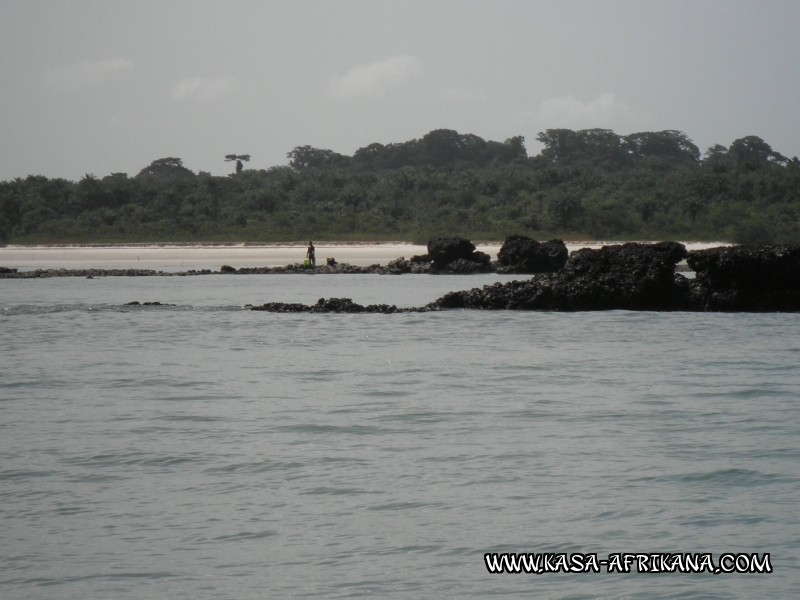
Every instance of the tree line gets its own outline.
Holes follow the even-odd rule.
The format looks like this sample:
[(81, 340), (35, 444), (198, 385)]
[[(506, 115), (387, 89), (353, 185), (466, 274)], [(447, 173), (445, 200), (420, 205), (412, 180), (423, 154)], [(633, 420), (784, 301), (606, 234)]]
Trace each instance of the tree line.
[(406, 143), (370, 144), (349, 155), (302, 145), (288, 152), (289, 165), (262, 169), (242, 168), (251, 155), (225, 155), (225, 161), (236, 162), (236, 172), (226, 177), (191, 171), (177, 157), (158, 158), (132, 177), (118, 172), (101, 178), (88, 174), (76, 182), (37, 175), (0, 182), (0, 241), (7, 243), (85, 243), (195, 241), (389, 240), (425, 241), (434, 236), (459, 236), (477, 240), (500, 240), (515, 232), (536, 238), (725, 240), (739, 242), (800, 242), (800, 160), (783, 156), (757, 135), (736, 139), (730, 146), (714, 145), (704, 153), (682, 132), (672, 130), (619, 135), (608, 129), (548, 129), (536, 136), (543, 150), (529, 157), (522, 135), (500, 142), (441, 128)]

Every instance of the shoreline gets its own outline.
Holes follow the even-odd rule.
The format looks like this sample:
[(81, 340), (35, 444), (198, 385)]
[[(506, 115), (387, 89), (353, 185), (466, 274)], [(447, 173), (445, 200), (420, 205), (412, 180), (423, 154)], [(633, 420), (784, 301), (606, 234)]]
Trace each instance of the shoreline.
[[(207, 269), (216, 270), (225, 265), (237, 268), (278, 267), (301, 263), (305, 257), (306, 242), (256, 244), (246, 243), (211, 244), (207, 243), (183, 243), (100, 245), (9, 245), (0, 247), (0, 266), (25, 271), (56, 269), (148, 269), (172, 272)], [(405, 242), (317, 242), (316, 246), (317, 266), (325, 265), (328, 257), (335, 258), (337, 262), (362, 267), (387, 264), (400, 257), (410, 258), (427, 252), (427, 246)], [(581, 248), (598, 248), (625, 242), (593, 241), (565, 242), (570, 253)], [(495, 258), (503, 242), (476, 243), (476, 249)], [(726, 242), (681, 242), (690, 250), (732, 245)]]

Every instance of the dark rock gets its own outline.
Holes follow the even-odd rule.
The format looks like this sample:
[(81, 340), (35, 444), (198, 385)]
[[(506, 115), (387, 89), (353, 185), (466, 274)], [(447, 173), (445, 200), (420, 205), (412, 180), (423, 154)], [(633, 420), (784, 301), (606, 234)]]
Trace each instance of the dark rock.
[(4, 267), (0, 267), (0, 274), (8, 274), (17, 273), (17, 269), (15, 268)]
[(673, 241), (650, 245), (634, 243), (604, 247), (598, 250), (584, 249), (574, 252), (562, 271), (551, 274), (542, 274), (528, 281), (516, 281), (503, 284), (499, 283), (461, 292), (451, 292), (431, 304), (428, 308), (457, 308), (543, 310), (672, 310), (681, 299), (676, 297), (674, 267), (687, 254), (684, 246)]
[(427, 249), (433, 265), (438, 268), (442, 267), (456, 260), (463, 259), (469, 260), (476, 248), (474, 244), (468, 240), (461, 238), (434, 238), (428, 242)]
[(729, 311), (800, 311), (800, 246), (778, 245), (758, 246), (741, 246), (717, 248), (690, 252), (687, 262), (697, 275), (689, 284), (688, 308), (698, 310)]
[(630, 243), (617, 246), (607, 246), (598, 250), (582, 249), (574, 252), (563, 269), (563, 276), (556, 278), (555, 291), (566, 300), (570, 310), (624, 309), (631, 310), (668, 310), (674, 307), (673, 289), (674, 285), (675, 265), (688, 256), (685, 247), (675, 242), (662, 242), (655, 244)]
[(123, 276), (127, 277), (136, 276), (166, 276), (175, 274), (143, 269), (65, 269), (37, 269), (30, 271), (17, 272), (16, 269), (8, 273), (4, 273), (0, 272), (0, 278), (17, 278), (21, 279), (36, 278), (67, 277), (74, 277), (93, 278), (103, 276)]
[(331, 299), (320, 298), (315, 305), (311, 306), (311, 312), (321, 312), (325, 313), (329, 312), (342, 313), (359, 313), (364, 312), (365, 307), (352, 301), (352, 299), (346, 298), (329, 298)]
[(257, 311), (261, 311), (283, 313), (310, 312), (310, 307), (306, 305), (298, 303), (291, 303), (274, 302), (262, 304), (264, 305), (250, 307), (250, 310)]
[(419, 312), (420, 309), (399, 309), (393, 305), (380, 304), (374, 305), (360, 305), (347, 298), (320, 298), (315, 305), (305, 305), (297, 303), (269, 303), (259, 306), (252, 306), (249, 310), (285, 313), (295, 312), (314, 313), (374, 313), (389, 314), (399, 312)]
[(568, 249), (562, 240), (553, 240), (546, 242), (539, 242), (526, 236), (512, 235), (507, 238), (498, 253), (498, 272), (513, 273), (542, 273), (558, 271), (564, 266), (569, 257)]
[(136, 301), (132, 301), (125, 304), (125, 306), (177, 306), (174, 304), (166, 304), (159, 301), (148, 301), (142, 302)]
[[(435, 238), (428, 242), (428, 254), (431, 261), (430, 272), (449, 273), (470, 273), (491, 271), (491, 259), (487, 254), (476, 251), (475, 245), (468, 240), (461, 238)], [(474, 265), (465, 263), (475, 263)]]
[(327, 257), (326, 260), (326, 264), (329, 266), (336, 266), (337, 264), (337, 262), (335, 258), (333, 257)]
[(237, 272), (237, 269), (228, 265), (222, 265), (220, 268), (220, 273), (227, 274), (233, 274)]
[[(251, 309), (278, 312), (302, 312), (375, 313), (418, 312), (457, 308), (495, 310), (631, 310), (800, 311), (800, 246), (775, 246), (720, 248), (688, 253), (683, 245), (673, 242), (653, 244), (632, 243), (593, 250), (585, 249), (574, 252), (560, 272), (537, 274), (530, 280), (499, 283), (469, 290), (450, 292), (425, 307), (400, 309), (386, 305), (359, 305), (348, 299), (321, 299), (314, 305), (272, 303)], [(697, 272), (694, 280), (675, 272), (676, 264), (688, 256), (689, 265)], [(446, 264), (447, 268), (477, 268), (482, 262), (458, 259)], [(412, 262), (402, 260), (393, 267), (405, 269)]]
[(414, 265), (403, 257), (401, 257), (390, 261), (387, 265), (387, 269), (390, 274), (401, 274), (410, 273)]

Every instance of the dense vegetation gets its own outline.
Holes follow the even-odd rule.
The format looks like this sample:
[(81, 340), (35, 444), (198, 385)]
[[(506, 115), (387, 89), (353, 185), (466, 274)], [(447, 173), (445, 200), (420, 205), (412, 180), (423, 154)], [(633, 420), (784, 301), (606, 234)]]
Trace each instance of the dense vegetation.
[(34, 175), (0, 183), (0, 242), (17, 243), (188, 241), (281, 241), (310, 239), (351, 240), (388, 239), (422, 241), (436, 235), (461, 236), (476, 240), (499, 240), (514, 232), (538, 238), (653, 239), (699, 239), (750, 242), (800, 242), (800, 160), (785, 158), (758, 136), (736, 139), (728, 148), (716, 144), (704, 154), (680, 131), (645, 132), (622, 136), (605, 129), (580, 130), (550, 129), (537, 135), (544, 148), (537, 156), (528, 156), (522, 136), (501, 143), (442, 129), (406, 143), (368, 145), (349, 156), (304, 145), (288, 153), (289, 165), (259, 170), (241, 168), (250, 155), (226, 155), (225, 160), (239, 160), (235, 174), (224, 177), (190, 171), (178, 157), (157, 159), (132, 178), (121, 172), (101, 178), (88, 174), (77, 182)]

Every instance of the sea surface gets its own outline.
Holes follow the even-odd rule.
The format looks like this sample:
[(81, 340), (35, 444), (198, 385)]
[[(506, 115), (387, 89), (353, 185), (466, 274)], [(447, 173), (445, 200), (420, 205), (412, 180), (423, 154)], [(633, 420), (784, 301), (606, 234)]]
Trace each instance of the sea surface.
[[(275, 275), (23, 280), (0, 280), (0, 599), (518, 598), (800, 598), (800, 315), (609, 312), (574, 313), (453, 311), (417, 314), (276, 314), (248, 311), (244, 305), (278, 301), (314, 303), (319, 297), (349, 297), (362, 304), (382, 302), (404, 306), (424, 305), (445, 292), (513, 278), (496, 276)], [(484, 553), (618, 553), (770, 553), (772, 574), (593, 573), (489, 574)], [(171, 303), (175, 306), (125, 306), (130, 301)]]

